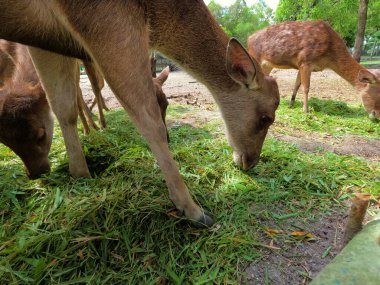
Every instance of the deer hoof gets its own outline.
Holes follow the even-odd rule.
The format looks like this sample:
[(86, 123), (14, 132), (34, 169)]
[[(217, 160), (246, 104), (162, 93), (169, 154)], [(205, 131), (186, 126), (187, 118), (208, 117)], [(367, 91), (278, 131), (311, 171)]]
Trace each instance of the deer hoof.
[(202, 216), (196, 221), (195, 226), (198, 227), (202, 228), (207, 227), (205, 228), (211, 227), (214, 223), (213, 219), (212, 219), (210, 214), (206, 212), (204, 212)]
[[(197, 219), (190, 219), (194, 226), (198, 228), (206, 228), (211, 227), (214, 223), (213, 219), (211, 218), (211, 214), (207, 212), (203, 212), (203, 214)], [(177, 208), (177, 216), (180, 217), (184, 217), (185, 215), (184, 211), (182, 210), (178, 210)]]

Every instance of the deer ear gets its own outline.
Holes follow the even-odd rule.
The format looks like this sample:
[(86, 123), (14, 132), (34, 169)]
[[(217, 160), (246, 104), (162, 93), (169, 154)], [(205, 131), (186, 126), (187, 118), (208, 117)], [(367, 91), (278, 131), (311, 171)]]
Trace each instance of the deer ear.
[(257, 81), (257, 69), (253, 59), (250, 56), (242, 45), (235, 38), (231, 38), (228, 44), (227, 49), (226, 64), (227, 72), (232, 79), (238, 83), (250, 89), (255, 90), (260, 88), (259, 84)]
[(367, 69), (363, 69), (359, 71), (358, 76), (358, 80), (363, 83), (375, 84), (378, 81), (375, 75), (370, 72)]
[(167, 79), (170, 71), (170, 67), (168, 66), (166, 66), (165, 69), (164, 68), (156, 78), (159, 82), (161, 86), (162, 86)]

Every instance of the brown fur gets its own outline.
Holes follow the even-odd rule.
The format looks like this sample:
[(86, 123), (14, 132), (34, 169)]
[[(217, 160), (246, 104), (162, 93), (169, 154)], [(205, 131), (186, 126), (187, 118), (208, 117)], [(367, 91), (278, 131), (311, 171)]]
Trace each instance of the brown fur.
[[(323, 21), (298, 21), (294, 22), (286, 22), (268, 27), (255, 33), (248, 38), (248, 51), (262, 66), (265, 73), (268, 75), (273, 68), (282, 68), (286, 69), (290, 68), (299, 69), (296, 83), (291, 102), (293, 106), (298, 89), (302, 83), (304, 94), (304, 110), (308, 112), (308, 96), (311, 72), (318, 71), (328, 68), (333, 70), (362, 93), (365, 98), (369, 97), (378, 102), (376, 106), (365, 99), (362, 100), (368, 113), (374, 112), (378, 114), (380, 109), (371, 109), (380, 104), (379, 80), (380, 76), (371, 73), (355, 61), (349, 53), (344, 42), (337, 32), (332, 29), (329, 24)], [(371, 88), (365, 82), (366, 80), (375, 82)], [(358, 74), (360, 73), (367, 79), (359, 80)]]
[(27, 51), (26, 47), (10, 42), (0, 40), (0, 58), (5, 59), (0, 62), (0, 81), (4, 83), (0, 87), (0, 141), (13, 150), (22, 160), (26, 168), (27, 173), (30, 178), (35, 178), (50, 170), (48, 155), (52, 141), (53, 125), (53, 119), (45, 95)]
[(75, 126), (77, 115), (75, 104), (75, 85), (71, 84), (75, 79), (75, 60), (57, 54), (91, 58), (104, 76), (107, 82), (122, 105), (127, 111), (155, 155), (168, 185), (170, 197), (178, 209), (184, 212), (187, 217), (209, 225), (213, 222), (192, 199), (173, 159), (169, 150), (165, 131), (151, 78), (148, 53), (149, 47), (156, 49), (181, 65), (209, 88), (219, 106), (226, 124), (229, 141), (234, 150), (234, 161), (244, 169), (254, 166), (258, 161), (267, 130), (275, 118), (275, 113), (279, 100), (278, 88), (275, 80), (263, 74), (260, 67), (236, 40), (230, 40), (217, 23), (202, 0), (179, 1), (175, 0), (136, 0), (126, 1), (84, 0), (80, 1), (68, 0), (2, 0), (0, 6), (0, 37), (48, 50), (30, 48), (30, 52), (54, 112), (59, 120), (68, 153), (70, 173), (75, 176), (89, 176), (88, 170)]
[(361, 91), (361, 93), (363, 104), (367, 112), (370, 114), (370, 118), (373, 120), (380, 118), (380, 68), (375, 70), (371, 70), (371, 74), (373, 74), (373, 77), (369, 75), (365, 72), (359, 72), (358, 80), (366, 85)]

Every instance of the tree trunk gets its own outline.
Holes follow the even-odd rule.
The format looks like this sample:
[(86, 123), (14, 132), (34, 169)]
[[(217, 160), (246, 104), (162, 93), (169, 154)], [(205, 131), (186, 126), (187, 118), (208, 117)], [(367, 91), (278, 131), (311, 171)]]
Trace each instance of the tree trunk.
[(358, 62), (360, 62), (361, 55), (364, 39), (366, 25), (367, 17), (368, 4), (369, 0), (360, 0), (358, 18), (357, 30), (353, 54), (353, 58)]
[(151, 73), (153, 78), (156, 78), (156, 59), (155, 52), (152, 52), (150, 56)]

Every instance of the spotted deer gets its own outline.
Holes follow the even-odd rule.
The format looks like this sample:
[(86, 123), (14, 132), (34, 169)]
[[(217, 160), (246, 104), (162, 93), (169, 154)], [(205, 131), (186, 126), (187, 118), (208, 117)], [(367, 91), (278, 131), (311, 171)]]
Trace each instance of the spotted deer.
[(316, 71), (321, 71), (325, 69), (330, 69), (334, 71), (358, 90), (362, 96), (362, 100), (365, 108), (372, 118), (374, 116), (380, 117), (380, 79), (379, 75), (371, 72), (355, 61), (349, 53), (344, 42), (338, 33), (332, 29), (330, 25), (324, 21), (319, 20), (315, 21), (296, 21), (286, 22), (271, 26), (261, 30), (251, 35), (248, 39), (248, 51), (261, 65), (265, 74), (269, 74), (273, 68), (288, 69), (293, 68), (299, 70), (291, 99), (291, 106), (293, 106), (300, 84), (303, 88), (304, 98), (303, 110), (308, 113), (308, 96), (310, 85), (311, 72)]
[(100, 71), (115, 95), (149, 145), (157, 160), (169, 189), (169, 195), (179, 212), (203, 225), (212, 225), (212, 219), (201, 207), (194, 202), (181, 176), (169, 149), (164, 124), (161, 119), (161, 113), (155, 97), (149, 62), (149, 48), (157, 50), (176, 62), (207, 86), (218, 104), (226, 125), (228, 139), (234, 151), (234, 161), (244, 169), (249, 169), (257, 163), (266, 134), (275, 117), (275, 112), (279, 102), (279, 92), (275, 79), (264, 75), (259, 65), (235, 39), (229, 39), (215, 20), (202, 0), (180, 1), (176, 0), (126, 1), (86, 0), (79, 1), (69, 0), (0, 0), (0, 37), (29, 45), (29, 49), (52, 108), (59, 121), (68, 154), (70, 173), (76, 177), (90, 177), (89, 172), (76, 129), (77, 112), (75, 96), (75, 61), (74, 57), (92, 61)]

